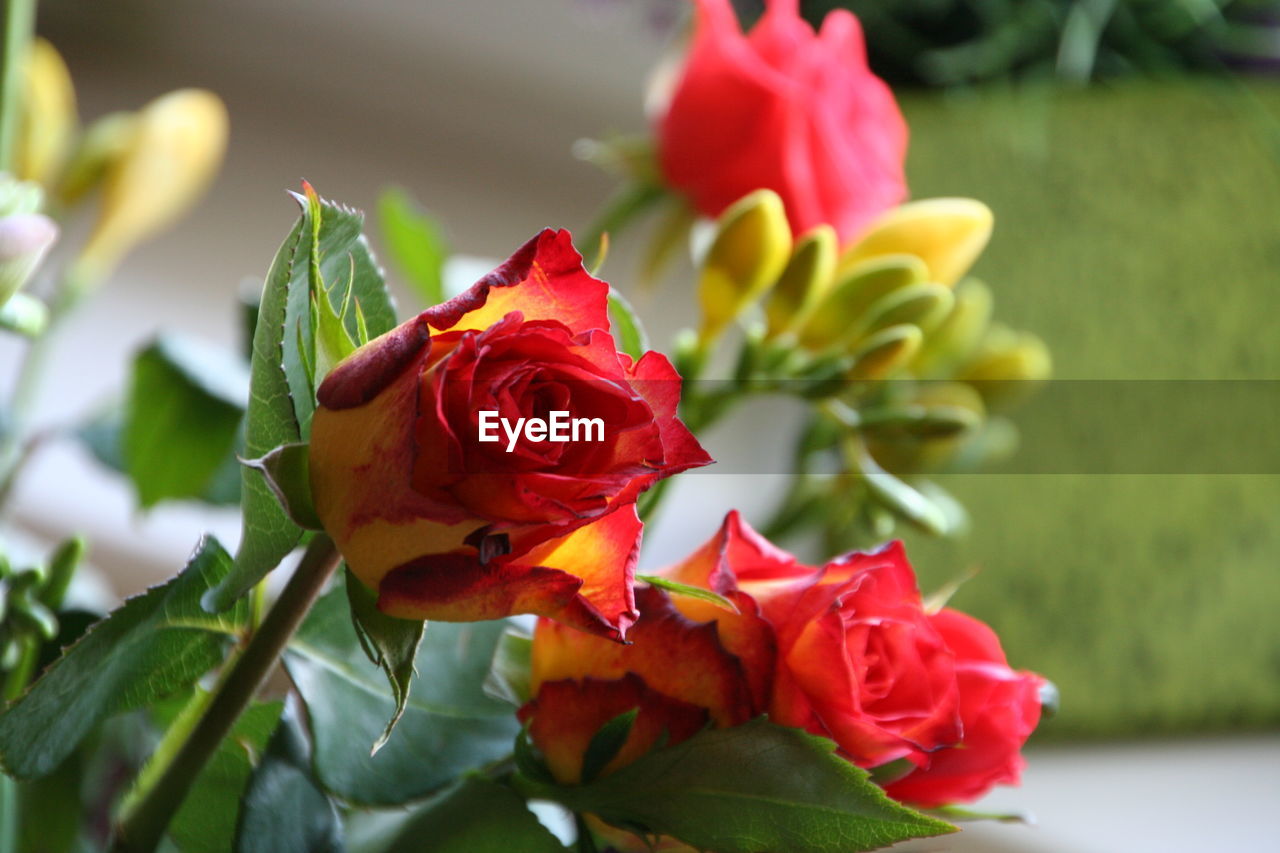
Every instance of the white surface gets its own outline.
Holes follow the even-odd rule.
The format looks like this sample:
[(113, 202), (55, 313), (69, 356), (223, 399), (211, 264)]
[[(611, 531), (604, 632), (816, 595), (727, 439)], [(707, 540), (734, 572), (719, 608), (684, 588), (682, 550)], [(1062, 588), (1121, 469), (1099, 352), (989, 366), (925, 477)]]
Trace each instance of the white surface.
[(1275, 808), (1280, 801), (1280, 735), (1116, 745), (1112, 744), (1031, 749), (1028, 753), (1029, 766), (1022, 787), (999, 789), (975, 807), (1000, 812), (1030, 812), (1036, 822), (1031, 826), (984, 823), (966, 824), (963, 833), (941, 839), (912, 842), (894, 847), (894, 851), (952, 851), (962, 853), (1254, 853), (1280, 850), (1280, 836), (1273, 824)]

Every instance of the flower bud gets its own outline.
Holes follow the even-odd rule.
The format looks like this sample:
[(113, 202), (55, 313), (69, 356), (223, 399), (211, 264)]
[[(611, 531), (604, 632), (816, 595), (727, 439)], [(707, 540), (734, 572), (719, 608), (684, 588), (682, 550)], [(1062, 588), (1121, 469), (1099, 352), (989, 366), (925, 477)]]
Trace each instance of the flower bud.
[(138, 117), (136, 113), (121, 111), (103, 116), (90, 125), (82, 136), (68, 163), (57, 191), (59, 199), (63, 204), (74, 204), (102, 181), (111, 164), (121, 159), (134, 141)]
[(226, 144), (228, 119), (224, 105), (212, 92), (189, 89), (169, 93), (148, 104), (137, 116), (137, 125), (128, 148), (108, 168), (103, 185), (103, 203), (97, 225), (76, 265), (77, 280), (90, 283), (108, 274), (128, 251), (181, 216), (207, 187), (221, 161)]
[(772, 191), (762, 190), (750, 194), (734, 204), (720, 217), (716, 234), (703, 263), (699, 283), (699, 296), (703, 313), (701, 337), (705, 340), (713, 339), (744, 310), (760, 298), (777, 280), (787, 263), (792, 247), (791, 233), (781, 199)]
[(920, 258), (928, 268), (929, 280), (949, 286), (954, 285), (968, 271), (987, 244), (993, 227), (993, 214), (987, 206), (976, 200), (957, 198), (940, 198), (908, 203), (889, 211), (874, 222), (860, 240), (849, 249), (841, 260), (840, 269), (845, 270), (870, 259), (893, 254), (909, 254)]
[(954, 303), (954, 297), (950, 289), (942, 285), (930, 282), (923, 282), (898, 289), (877, 301), (868, 311), (866, 321), (867, 332), (873, 332), (896, 325), (907, 323), (917, 326), (925, 333), (932, 331), (950, 311)]
[(856, 340), (861, 335), (868, 310), (879, 300), (899, 289), (924, 282), (928, 272), (923, 262), (913, 255), (892, 255), (867, 261), (850, 269), (838, 278), (837, 282), (800, 329), (800, 343), (807, 348), (817, 350), (846, 345)]
[(923, 339), (923, 334), (918, 326), (907, 324), (900, 324), (883, 329), (867, 338), (853, 354), (853, 364), (848, 374), (851, 379), (866, 380), (879, 380), (887, 377), (910, 362), (919, 350)]
[(834, 229), (827, 225), (820, 225), (801, 237), (790, 260), (772, 291), (766, 307), (768, 325), (766, 338), (774, 338), (802, 323), (833, 284), (837, 255), (837, 238)]
[(955, 303), (946, 318), (929, 336), (916, 363), (916, 370), (923, 375), (941, 375), (942, 371), (971, 356), (989, 327), (993, 304), (992, 295), (988, 287), (977, 279), (969, 278), (957, 285), (954, 291)]
[(1004, 409), (1024, 399), (1030, 390), (1040, 382), (1048, 379), (1052, 372), (1052, 360), (1046, 344), (1034, 334), (996, 327), (979, 349), (978, 354), (957, 377), (974, 384), (988, 406), (997, 410)]
[(18, 213), (0, 218), (0, 306), (4, 306), (26, 283), (39, 265), (57, 238), (58, 229), (52, 220), (40, 213)]
[(26, 65), (26, 85), (15, 149), (15, 172), (21, 178), (49, 186), (57, 179), (64, 164), (78, 124), (75, 93), (69, 71), (58, 51), (45, 39), (38, 39), (32, 44)]

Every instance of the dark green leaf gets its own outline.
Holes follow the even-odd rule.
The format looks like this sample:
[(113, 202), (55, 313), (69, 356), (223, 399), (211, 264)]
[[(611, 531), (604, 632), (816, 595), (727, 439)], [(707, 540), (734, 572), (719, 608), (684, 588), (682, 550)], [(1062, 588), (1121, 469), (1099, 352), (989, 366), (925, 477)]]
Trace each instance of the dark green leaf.
[[(277, 726), (281, 711), (281, 702), (253, 704), (238, 719), (232, 731), (223, 741), (203, 769), (169, 827), (169, 835), (184, 853), (229, 853), (233, 850), (241, 799), (249, 782), (254, 766)], [(274, 842), (277, 850), (283, 842), (281, 835)]]
[(322, 525), (317, 515), (312, 501), (309, 474), (308, 445), (301, 443), (292, 443), (275, 448), (260, 459), (245, 460), (243, 464), (260, 473), (292, 522), (302, 528), (314, 530), (322, 529)]
[(417, 656), (422, 677), (416, 682), (396, 730), (394, 747), (371, 755), (371, 750), (397, 709), (382, 673), (368, 660), (353, 627), (347, 596), (341, 583), (319, 600), (287, 651), (284, 662), (307, 707), (312, 728), (317, 776), (327, 789), (345, 799), (364, 804), (396, 805), (431, 793), (463, 772), (505, 756), (519, 727), (509, 705), (486, 696), (481, 686), (506, 622), (455, 623), (435, 622), (428, 629)]
[(581, 777), (584, 784), (594, 781), (609, 763), (614, 759), (622, 748), (630, 734), (638, 714), (639, 708), (632, 709), (616, 716), (605, 723), (592, 738), (584, 754)]
[[(245, 456), (260, 457), (281, 445), (305, 441), (314, 409), (314, 388), (306, 364), (316, 365), (311, 321), (313, 272), (327, 284), (350, 281), (351, 297), (361, 310), (348, 312), (344, 320), (353, 337), (358, 335), (361, 316), (370, 334), (377, 336), (395, 327), (395, 312), (380, 271), (361, 232), (364, 217), (358, 212), (324, 201), (298, 197), (303, 215), (278, 252), (265, 281), (254, 336), (249, 407), (246, 418)], [(232, 574), (206, 597), (205, 607), (212, 611), (224, 610), (273, 569), (300, 540), (302, 530), (287, 517), (267, 485), (255, 471), (243, 471), (243, 534)], [(342, 301), (347, 293), (345, 287), (333, 287), (333, 293), (318, 296)], [(318, 228), (313, 226), (316, 209), (322, 218)]]
[(649, 348), (649, 342), (641, 321), (628, 301), (615, 288), (610, 288), (608, 299), (609, 313), (619, 348), (637, 361)]
[(610, 823), (678, 838), (696, 848), (730, 853), (759, 853), (782, 850), (794, 853), (850, 853), (882, 847), (906, 839), (954, 832), (954, 827), (894, 803), (862, 771), (835, 754), (833, 742), (759, 719), (739, 727), (705, 731), (679, 744), (656, 751), (590, 784), (569, 788), (531, 786), (530, 795), (555, 799), (575, 811), (593, 813)]
[(418, 853), (425, 850), (441, 853), (564, 853), (565, 849), (551, 832), (544, 827), (527, 807), (523, 799), (509, 788), (477, 775), (469, 775), (412, 815), (385, 853)]
[[(294, 228), (280, 248), (265, 279), (252, 345), (250, 397), (245, 420), (245, 455), (259, 456), (280, 445), (302, 440), (290, 393), (290, 385), (286, 375), (283, 345), (289, 318), (288, 306), (290, 289), (300, 286), (295, 279), (305, 283), (305, 249), (301, 249), (305, 217)], [(297, 543), (303, 531), (290, 521), (265, 482), (254, 472), (242, 470), (242, 536), (232, 574), (205, 597), (204, 606), (214, 612), (226, 609), (276, 565)], [(301, 251), (304, 256), (300, 265), (298, 256)], [(299, 322), (295, 312), (293, 323)]]
[(112, 714), (145, 706), (159, 698), (191, 686), (198, 678), (222, 660), (227, 636), (241, 630), (248, 609), (243, 605), (225, 614), (210, 616), (198, 604), (203, 593), (228, 575), (232, 560), (213, 537), (205, 537), (182, 572), (171, 580), (125, 602), (66, 651), (24, 695), (0, 716), (0, 765), (19, 778), (33, 778), (49, 774), (101, 720)]
[(403, 189), (393, 187), (385, 190), (380, 197), (378, 207), (379, 217), (386, 248), (396, 267), (428, 307), (446, 301), (442, 270), (450, 250), (437, 223), (423, 211)]
[(145, 509), (164, 499), (200, 497), (226, 458), (231, 455), (248, 395), (247, 372), (237, 355), (220, 351), (189, 339), (166, 335), (154, 341), (135, 357), (125, 409), (121, 450), (125, 468), (136, 489), (140, 503)]
[(375, 754), (386, 742), (403, 713), (408, 700), (412, 679), (415, 673), (414, 663), (426, 626), (425, 621), (401, 619), (387, 615), (377, 608), (376, 595), (347, 570), (346, 587), (354, 628), (367, 657), (385, 673), (394, 698), (395, 709), (382, 734), (374, 745), (372, 750)]
[(343, 849), (342, 826), (334, 805), (318, 786), (311, 774), (308, 741), (294, 706), (290, 703), (245, 791), (236, 833), (236, 853), (340, 853)]
[(500, 637), (489, 672), (484, 681), (483, 689), (487, 695), (519, 707), (529, 700), (531, 693), (530, 679), (532, 640), (530, 635), (518, 628), (507, 629)]
[(662, 589), (674, 594), (693, 598), (714, 604), (728, 611), (735, 613), (739, 612), (737, 606), (730, 600), (719, 594), (709, 590), (684, 584), (661, 576), (645, 575), (637, 575), (636, 580)]

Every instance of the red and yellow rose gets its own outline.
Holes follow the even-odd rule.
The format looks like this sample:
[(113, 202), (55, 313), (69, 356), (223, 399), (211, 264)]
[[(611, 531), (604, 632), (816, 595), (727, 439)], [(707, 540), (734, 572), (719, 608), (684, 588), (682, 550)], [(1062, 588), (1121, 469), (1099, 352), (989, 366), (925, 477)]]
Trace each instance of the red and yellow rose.
[[(511, 258), (458, 297), (426, 311), (357, 350), (329, 373), (318, 390), (310, 447), (312, 491), (318, 515), (356, 576), (378, 593), (379, 607), (395, 617), (467, 621), (524, 613), (544, 615), (617, 641), (637, 618), (631, 584), (641, 528), (634, 506), (637, 495), (662, 478), (711, 460), (676, 416), (680, 379), (664, 356), (650, 351), (635, 361), (615, 349), (607, 313), (608, 285), (587, 273), (567, 231), (545, 230), (520, 248)], [(522, 442), (509, 453), (506, 442), (480, 442), (477, 418), (486, 409), (507, 418), (545, 417), (553, 409), (604, 421), (604, 441)]]
[(900, 542), (872, 552), (848, 554), (820, 568), (805, 565), (759, 536), (732, 512), (714, 538), (686, 560), (661, 572), (670, 580), (718, 593), (736, 606), (736, 614), (710, 601), (646, 587), (637, 594), (640, 616), (625, 647), (543, 619), (534, 635), (532, 662), (533, 699), (519, 711), (554, 775), (565, 783), (579, 782), (583, 756), (593, 735), (609, 720), (635, 707), (639, 711), (629, 739), (604, 773), (631, 762), (660, 742), (679, 742), (706, 725), (733, 726), (766, 712), (775, 723), (799, 727), (834, 740), (845, 759), (868, 769), (899, 762), (906, 771), (886, 787), (893, 797), (926, 805), (972, 800), (997, 783), (1016, 783), (1021, 765), (1019, 750), (1038, 722), (1040, 676), (1010, 670), (993, 632), (975, 619), (953, 611), (927, 612)]

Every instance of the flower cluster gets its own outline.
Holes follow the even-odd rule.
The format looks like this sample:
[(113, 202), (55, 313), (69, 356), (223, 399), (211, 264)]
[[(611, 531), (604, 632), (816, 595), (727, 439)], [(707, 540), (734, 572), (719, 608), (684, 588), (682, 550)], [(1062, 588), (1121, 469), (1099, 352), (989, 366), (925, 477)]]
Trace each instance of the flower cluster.
[(994, 632), (981, 622), (951, 609), (927, 610), (900, 542), (872, 552), (847, 554), (819, 568), (804, 565), (760, 536), (732, 512), (715, 537), (686, 560), (660, 573), (667, 579), (720, 594), (735, 611), (705, 600), (649, 587), (637, 593), (640, 614), (627, 647), (604, 642), (548, 620), (540, 620), (533, 640), (533, 698), (520, 711), (554, 775), (566, 784), (579, 781), (585, 749), (595, 732), (620, 712), (639, 708), (628, 740), (604, 772), (623, 766), (659, 743), (678, 742), (706, 726), (732, 727), (766, 712), (775, 723), (799, 727), (834, 740), (844, 758), (863, 768), (880, 768), (877, 778), (895, 798), (925, 807), (974, 800), (999, 783), (1017, 783), (1022, 763), (1020, 748), (1040, 720), (1042, 677), (1010, 668)]

